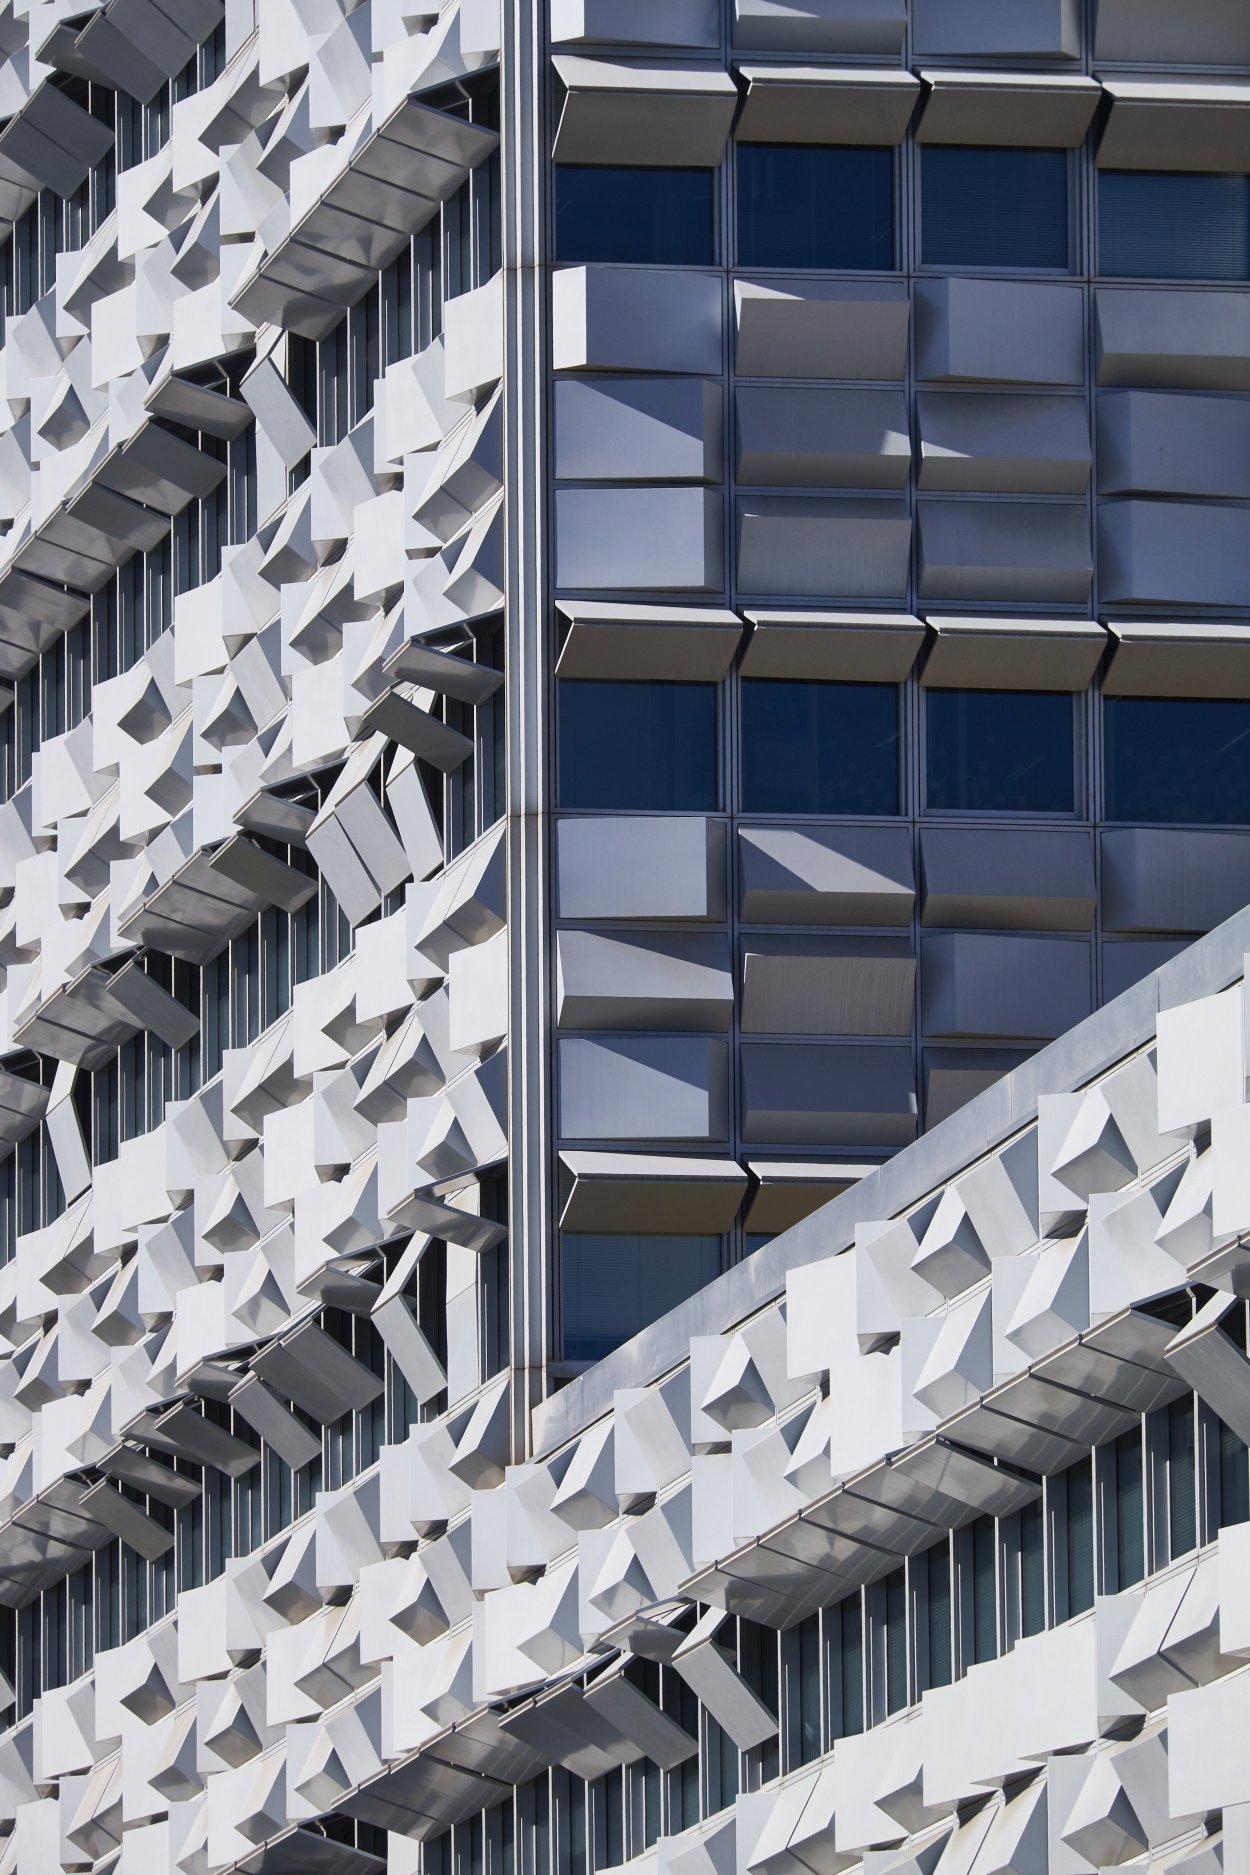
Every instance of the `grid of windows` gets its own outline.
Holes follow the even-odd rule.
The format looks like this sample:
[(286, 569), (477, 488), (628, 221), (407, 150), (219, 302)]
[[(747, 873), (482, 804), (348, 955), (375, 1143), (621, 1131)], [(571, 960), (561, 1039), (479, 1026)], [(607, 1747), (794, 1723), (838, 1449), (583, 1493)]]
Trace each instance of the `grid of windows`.
[[(903, 263), (897, 212), (902, 155), (889, 147), (744, 143), (731, 147), (734, 205), (731, 255), (718, 254), (718, 170), (554, 165), (554, 256), (557, 262), (709, 267), (725, 261), (740, 268), (892, 273)], [(1075, 269), (1080, 251), (1077, 184), (1080, 156), (1064, 149), (933, 144), (914, 150), (916, 259), (921, 268), (1065, 274)], [(1108, 279), (1243, 281), (1250, 278), (1250, 181), (1243, 175), (1103, 170), (1096, 181), (1095, 270)]]
[[(355, 948), (355, 931), (325, 879), (318, 875), (316, 892), (293, 914), (269, 907), (203, 966), (152, 952), (141, 959), (147, 974), (198, 1020), (198, 1032), (176, 1049), (148, 1030), (133, 1036), (103, 1062), (77, 1074), (74, 1093), (82, 1135), (94, 1165), (112, 1162), (124, 1143), (161, 1125), (169, 1101), (188, 1099), (221, 1071), (225, 1050), (249, 1045), (290, 1009), (296, 986), (336, 968)], [(423, 778), (432, 804), (444, 823), (449, 859), (496, 822), (502, 812), (503, 729), (502, 690), (472, 710), (464, 709), (460, 720), (474, 738), (475, 755), (450, 779), (429, 770)], [(15, 1257), (18, 1236), (46, 1227), (64, 1212), (65, 1200), (46, 1126), (40, 1123), (0, 1165), (0, 1267)], [(313, 877), (315, 869), (307, 851), (258, 837), (258, 843), (282, 862)], [(490, 666), (503, 655), (501, 632), (478, 642), (477, 660)], [(334, 780), (333, 772), (293, 796), (316, 808)], [(26, 1072), (49, 1085), (54, 1063), (33, 1056)], [(362, 923), (401, 909), (402, 888)], [(38, 697), (38, 672), (18, 687), (18, 697)], [(506, 1322), (501, 1318), (494, 1341), (506, 1340)], [(21, 1071), (21, 1061), (5, 1063), (9, 1072)]]
[[(170, 1536), (165, 1552), (149, 1560), (120, 1539), (104, 1545), (93, 1559), (17, 1610), (0, 1609), (0, 1669), (15, 1690), (16, 1703), (7, 1720), (16, 1724), (28, 1715), (39, 1692), (70, 1683), (92, 1668), (96, 1655), (125, 1643), (173, 1610), (177, 1593), (215, 1581), (231, 1558), (249, 1555), (311, 1510), (317, 1490), (345, 1485), (377, 1461), (382, 1443), (402, 1441), (410, 1427), (446, 1411), (445, 1393), (419, 1405), (397, 1364), (384, 1348), (369, 1317), (326, 1308), (319, 1317), (320, 1326), (385, 1383), (372, 1403), (322, 1427), (295, 1406), (294, 1415), (322, 1445), (321, 1455), (294, 1471), (234, 1410), (215, 1401), (202, 1402), (206, 1418), (256, 1453), (256, 1464), (233, 1478), (211, 1466), (151, 1457), (146, 1462), (168, 1477), (152, 1476), (146, 1493), (127, 1482), (116, 1483), (123, 1496)], [(435, 1354), (445, 1361), (446, 1248), (433, 1240), (417, 1263), (404, 1289)], [(380, 1251), (381, 1275), (390, 1275), (407, 1243)]]
[[(1183, 1395), (1053, 1477), (1009, 1515), (979, 1518), (888, 1568), (872, 1582), (779, 1634), (744, 1618), (725, 1617), (715, 1641), (777, 1722), (776, 1736), (741, 1753), (671, 1667), (635, 1658), (623, 1670), (643, 1694), (691, 1736), (690, 1756), (668, 1772), (645, 1760), (587, 1782), (559, 1769), (517, 1790), (514, 1801), (476, 1816), (427, 1845), (428, 1875), (454, 1875), (470, 1864), (513, 1875), (516, 1832), (526, 1835), (526, 1869), (589, 1871), (612, 1867), (646, 1852), (661, 1833), (675, 1834), (726, 1809), (737, 1796), (822, 1757), (842, 1739), (871, 1728), (1036, 1634), (1088, 1613), (1097, 1593), (1116, 1593), (1210, 1542), (1222, 1527), (1250, 1519), (1250, 1467), (1246, 1447), (1191, 1395)], [(689, 1610), (675, 1624), (686, 1632), (700, 1611)]]
[(225, 67), (226, 32), (224, 20), (203, 41), (181, 71), (143, 102), (118, 89), (57, 72), (48, 81), (112, 133), (113, 140), (72, 196), (60, 197), (51, 189), (42, 189), (17, 219), (3, 250), (3, 282), (0, 339), (3, 343), (4, 321), (24, 314), (55, 285), (57, 255), (78, 250), (103, 226), (115, 208), (117, 175), (158, 154), (171, 137), (172, 106), (214, 83)]
[[(741, 678), (724, 684), (563, 680), (558, 685), (558, 798), (561, 808), (601, 812), (735, 812), (763, 816), (890, 817), (907, 811), (900, 784), (906, 768), (905, 701), (913, 689), (919, 701), (922, 809), (932, 814), (1094, 819), (1137, 824), (1250, 825), (1250, 703), (1238, 699), (1098, 698), (1102, 754), (1102, 815), (1095, 812), (1083, 753), (1088, 731), (1083, 693), (924, 687)], [(727, 802), (721, 776), (727, 752), (736, 790)]]
[(244, 542), (254, 533), (257, 522), (255, 431), (250, 424), (228, 444), (210, 436), (179, 432), (202, 453), (224, 463), (225, 473), (211, 494), (192, 499), (172, 521), (169, 535), (148, 551), (131, 553), (92, 595), (87, 615), (55, 640), (15, 686), (12, 704), (0, 713), (0, 800), (7, 800), (31, 779), (33, 757), (43, 743), (76, 727), (91, 710), (93, 686), (127, 671), (172, 625), (174, 598), (207, 582), (220, 572), (223, 547)]
[[(445, 303), (486, 283), (500, 268), (500, 171), (497, 151), (473, 173), (382, 271), (367, 292), (346, 312), (327, 336), (315, 342), (291, 333), (288, 338), (287, 377), (323, 447), (337, 444), (373, 410), (376, 381), (390, 365), (420, 352), (442, 334)], [(490, 129), (498, 129), (498, 91), (493, 74), (478, 82), (469, 81), (446, 94), (426, 93), (423, 101)], [(308, 459), (292, 470), (292, 487), (307, 478)]]

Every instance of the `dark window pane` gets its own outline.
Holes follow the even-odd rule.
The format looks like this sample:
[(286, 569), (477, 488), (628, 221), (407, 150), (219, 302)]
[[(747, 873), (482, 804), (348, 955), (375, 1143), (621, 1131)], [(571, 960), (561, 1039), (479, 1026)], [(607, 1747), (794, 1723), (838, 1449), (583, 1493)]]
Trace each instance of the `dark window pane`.
[(893, 154), (890, 149), (743, 145), (737, 150), (738, 265), (887, 271), (895, 268)]
[(1112, 820), (1225, 824), (1250, 822), (1250, 705), (1238, 700), (1107, 698), (1104, 709), (1106, 814)]
[(1039, 1632), (1045, 1626), (1045, 1582), (1044, 1527), (1040, 1498), (1020, 1509), (1019, 1518), (1020, 1562), (1020, 1635), (1027, 1637)]
[(796, 1736), (794, 1742), (794, 1763), (806, 1764), (820, 1756), (822, 1747), (821, 1726), (820, 1620), (818, 1615), (811, 1615), (800, 1622), (794, 1632), (795, 1669), (797, 1684), (796, 1713)]
[(1218, 1447), (1218, 1516), (1215, 1521), (1216, 1529), (1250, 1520), (1250, 1482), (1246, 1444), (1223, 1421), (1216, 1421), (1216, 1436)]
[(1067, 1471), (1066, 1530), (1067, 1556), (1067, 1617), (1073, 1617), (1091, 1607), (1094, 1600), (1092, 1475), (1090, 1462), (1085, 1460)]
[(568, 1360), (598, 1360), (712, 1280), (721, 1269), (721, 1238), (713, 1236), (638, 1236), (611, 1234), (567, 1233), (561, 1239), (562, 1273), (563, 1352)]
[(932, 811), (982, 811), (1066, 813), (1074, 812), (1074, 704), (1070, 693), (926, 691), (927, 805)]
[(1186, 1396), (1167, 1407), (1168, 1454), (1168, 1514), (1170, 1557), (1174, 1559), (1194, 1548), (1197, 1541), (1197, 1530), (1195, 1497), (1196, 1475), (1194, 1425), (1194, 1403), (1191, 1396)]
[(826, 1661), (829, 1713), (828, 1738), (831, 1743), (843, 1737), (859, 1734), (864, 1729), (863, 1646), (862, 1596), (857, 1592), (825, 1612)]
[(1099, 270), (1104, 276), (1169, 279), (1250, 280), (1250, 176), (1101, 171), (1098, 178), (1099, 234)]
[(713, 265), (715, 257), (713, 212), (715, 171), (589, 167), (561, 165), (555, 169), (555, 258), (561, 262), (607, 262), (673, 265)]
[(908, 1689), (906, 1631), (906, 1602), (905, 1571), (901, 1567), (891, 1573), (884, 1583), (886, 1670), (886, 1712), (893, 1713), (906, 1706)]
[(1139, 1427), (1117, 1439), (1112, 1449), (1115, 1479), (1115, 1589), (1122, 1590), (1140, 1581), (1145, 1572), (1144, 1515), (1142, 1438)]
[(995, 1524), (993, 1518), (981, 1517), (971, 1527), (971, 1626), (972, 1648), (971, 1663), (980, 1663), (995, 1657), (997, 1652), (997, 1597), (995, 1551)]
[[(929, 1550), (912, 1557), (908, 1566), (911, 1606), (911, 1649), (914, 1699), (936, 1685), (932, 1671), (935, 1644), (940, 1659), (941, 1637), (931, 1633), (935, 1597), (941, 1594), (943, 1561), (949, 1559), (949, 1544), (939, 1543)], [(946, 1573), (945, 1616), (949, 1639), (950, 1612), (949, 1601), (949, 1571)]]
[(927, 265), (1065, 269), (1070, 265), (1068, 225), (1068, 157), (1066, 151), (988, 148), (961, 148), (932, 145), (922, 148), (922, 258)]
[(705, 811), (717, 807), (717, 689), (711, 685), (578, 681), (560, 684), (560, 802), (564, 808)]
[(742, 684), (742, 809), (749, 812), (892, 815), (899, 812), (898, 691), (894, 686), (749, 680)]

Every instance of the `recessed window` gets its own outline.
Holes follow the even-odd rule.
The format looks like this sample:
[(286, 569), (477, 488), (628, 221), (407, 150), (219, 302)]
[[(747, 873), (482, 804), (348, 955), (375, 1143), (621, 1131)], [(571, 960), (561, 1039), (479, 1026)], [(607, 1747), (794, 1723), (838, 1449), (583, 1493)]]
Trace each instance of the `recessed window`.
[(717, 689), (714, 685), (566, 680), (559, 685), (559, 794), (562, 807), (609, 810), (705, 812), (718, 806)]
[(1222, 699), (1106, 698), (1104, 705), (1104, 764), (1107, 818), (1114, 820), (1151, 823), (1250, 824), (1250, 702)]
[(896, 815), (899, 811), (899, 694), (896, 686), (762, 680), (744, 680), (741, 689), (742, 733), (742, 810), (755, 813), (845, 815)]
[(1156, 279), (1250, 280), (1250, 177), (1243, 175), (1152, 173), (1103, 171), (1098, 176), (1099, 272), (1108, 277)]
[(713, 1236), (565, 1233), (561, 1239), (562, 1352), (567, 1360), (592, 1361), (600, 1359), (714, 1279), (722, 1268), (722, 1238)]
[(929, 690), (925, 691), (927, 804), (930, 811), (1071, 814), (1075, 811), (1074, 702), (1071, 693)]
[(928, 145), (921, 150), (922, 260), (927, 266), (1065, 270), (1071, 265), (1069, 235), (1069, 158), (1065, 151), (1000, 148), (969, 148)]
[(558, 262), (597, 262), (689, 266), (713, 265), (715, 260), (714, 204), (715, 171), (693, 169), (621, 168), (557, 165), (555, 169), (555, 253)]
[(887, 148), (859, 148), (743, 145), (737, 149), (737, 264), (748, 267), (889, 271), (895, 267), (893, 151)]

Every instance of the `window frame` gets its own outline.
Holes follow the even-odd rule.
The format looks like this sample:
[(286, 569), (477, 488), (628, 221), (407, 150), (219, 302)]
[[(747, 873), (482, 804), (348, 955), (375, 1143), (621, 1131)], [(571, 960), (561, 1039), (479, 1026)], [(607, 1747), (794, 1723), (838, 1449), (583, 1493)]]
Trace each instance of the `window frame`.
[(1109, 829), (1160, 829), (1178, 832), (1209, 832), (1250, 831), (1250, 779), (1247, 783), (1247, 815), (1245, 819), (1196, 820), (1183, 818), (1159, 819), (1139, 815), (1128, 817), (1112, 814), (1110, 802), (1110, 786), (1108, 706), (1139, 703), (1183, 707), (1194, 703), (1240, 704), (1247, 715), (1247, 733), (1250, 734), (1250, 699), (1209, 696), (1201, 697), (1109, 696), (1099, 687), (1097, 696), (1099, 747), (1098, 775), (1100, 795), (1097, 805), (1099, 825)]
[(1240, 275), (1109, 273), (1103, 269), (1103, 178), (1130, 176), (1145, 178), (1173, 177), (1183, 181), (1201, 179), (1248, 181), (1245, 176), (1213, 171), (1099, 169), (1092, 167), (1093, 185), (1091, 191), (1091, 252), (1090, 273), (1099, 281), (1121, 285), (1140, 285), (1156, 289), (1180, 288), (1233, 289), (1250, 285), (1250, 182), (1247, 182), (1246, 271)]
[(553, 804), (555, 813), (571, 815), (637, 817), (720, 817), (726, 814), (725, 802), (729, 797), (727, 766), (729, 757), (726, 708), (725, 680), (699, 680), (689, 683), (668, 679), (645, 677), (625, 681), (633, 686), (665, 684), (669, 687), (709, 690), (714, 693), (712, 722), (715, 745), (713, 765), (714, 799), (710, 806), (648, 807), (630, 806), (610, 807), (567, 804), (562, 800), (562, 768), (565, 736), (562, 701), (565, 693), (560, 686), (570, 684), (592, 684), (603, 687), (623, 681), (613, 678), (562, 678), (553, 673), (555, 688), (553, 719)]
[[(724, 162), (726, 210), (724, 239), (728, 242), (734, 270), (754, 276), (813, 276), (855, 280), (896, 279), (907, 274), (904, 234), (905, 193), (903, 183), (903, 144), (785, 144), (739, 143), (732, 139), (727, 146), (728, 159)], [(886, 267), (842, 267), (773, 262), (756, 262), (743, 258), (741, 232), (741, 192), (739, 184), (739, 153), (765, 149), (859, 150), (872, 149), (886, 153), (890, 157), (891, 191), (892, 266)]]
[[(585, 266), (603, 266), (644, 269), (666, 268), (695, 273), (719, 272), (725, 267), (727, 194), (731, 186), (726, 180), (727, 166), (723, 159), (715, 166), (683, 165), (550, 163), (549, 212), (551, 272)], [(696, 260), (686, 258), (670, 259), (651, 257), (640, 259), (606, 257), (593, 259), (561, 251), (559, 237), (559, 180), (571, 171), (670, 176), (677, 174), (699, 174), (709, 179), (709, 258)]]
[[(938, 685), (919, 686), (916, 728), (917, 756), (920, 797), (917, 817), (923, 822), (962, 823), (970, 820), (1001, 824), (1043, 824), (1049, 826), (1088, 825), (1093, 817), (1087, 782), (1090, 686), (1081, 691), (997, 690)], [(932, 694), (985, 695), (1012, 697), (1027, 695), (1070, 696), (1072, 708), (1073, 806), (1071, 810), (931, 806), (929, 799), (930, 774), (929, 765), (930, 741), (929, 710), (927, 699)]]
[[(731, 728), (733, 740), (733, 818), (749, 823), (784, 824), (800, 820), (805, 824), (852, 824), (877, 827), (908, 820), (908, 734), (907, 679), (897, 683), (832, 679), (779, 679), (735, 674), (731, 680)], [(896, 704), (895, 806), (891, 812), (873, 814), (858, 808), (841, 812), (835, 810), (765, 809), (748, 806), (745, 796), (746, 764), (746, 732), (744, 704), (748, 685), (780, 684), (801, 684), (825, 690), (893, 690)]]
[(929, 149), (974, 149), (990, 158), (1003, 149), (1011, 150), (1027, 146), (922, 144), (912, 140), (912, 271), (916, 276), (1030, 279), (1061, 281), (1085, 276), (1081, 206), (1083, 170), (1080, 150), (1054, 150), (1053, 146), (1038, 146), (1066, 158), (1067, 263), (1064, 267), (1013, 266), (1008, 263), (934, 262), (924, 260), (924, 152)]

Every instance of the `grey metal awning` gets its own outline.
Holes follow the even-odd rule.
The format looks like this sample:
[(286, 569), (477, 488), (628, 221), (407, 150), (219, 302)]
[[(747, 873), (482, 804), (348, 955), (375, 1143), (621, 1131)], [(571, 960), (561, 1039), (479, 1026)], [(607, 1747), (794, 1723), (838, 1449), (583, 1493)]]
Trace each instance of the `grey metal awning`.
[(876, 1164), (845, 1162), (767, 1161), (749, 1160), (746, 1168), (758, 1182), (746, 1211), (745, 1228), (751, 1234), (777, 1234), (791, 1227), (876, 1169)]
[(930, 617), (928, 622), (936, 636), (920, 676), (923, 686), (955, 688), (1081, 690), (1089, 683), (1107, 645), (1107, 633), (1096, 621), (992, 618)]
[(596, 1232), (688, 1232), (719, 1235), (732, 1226), (747, 1187), (747, 1175), (736, 1161), (726, 1158), (702, 1158), (605, 1151), (565, 1151), (559, 1156), (574, 1181), (560, 1218), (562, 1229)]
[(6, 1069), (0, 1069), (0, 1149), (9, 1150), (36, 1129), (47, 1108), (50, 1091), (37, 1082), (28, 1080)]
[(749, 610), (745, 616), (754, 628), (741, 663), (743, 676), (899, 683), (905, 680), (925, 639), (923, 622), (910, 614)]
[(46, 79), (37, 85), (0, 131), (0, 160), (29, 177), (36, 188), (49, 187), (61, 196), (72, 196), (113, 143), (113, 130), (81, 106), (55, 84)]
[(1167, 622), (1136, 620), (1108, 622), (1114, 650), (1102, 689), (1106, 696), (1250, 698), (1250, 627), (1237, 622)]
[(85, 1067), (95, 1066), (137, 1030), (140, 1022), (109, 995), (110, 974), (94, 963), (52, 993), (14, 1027), (14, 1042), (56, 1059)]
[(205, 962), (265, 907), (275, 903), (292, 912), (316, 891), (316, 879), (284, 864), (238, 835), (211, 853), (196, 852), (122, 921), (118, 933), (129, 942), (148, 944), (191, 962)]
[(377, 270), (387, 265), (407, 240), (430, 221), (443, 201), (454, 195), (471, 171), (498, 146), (497, 134), (409, 97), (355, 150), (345, 169), (233, 295), (230, 305), (258, 323), (270, 321), (310, 338), (321, 338), (371, 286)]
[(68, 73), (119, 88), (145, 103), (165, 81), (177, 75), (225, 15), (222, 0), (141, 0), (110, 0), (87, 17), (60, 21), (39, 46), (40, 61)]
[(1102, 95), (1097, 81), (1078, 74), (1035, 72), (925, 71), (920, 74), (928, 91), (915, 134), (918, 144), (1076, 149), (1085, 138)]
[(614, 60), (559, 54), (551, 60), (565, 91), (552, 152), (556, 163), (711, 169), (720, 163), (740, 97), (731, 76), (719, 65), (667, 65), (646, 59)]
[(654, 606), (565, 600), (557, 608), (567, 627), (556, 670), (561, 677), (621, 679), (652, 677), (692, 681), (719, 681), (728, 671), (743, 634), (743, 624), (736, 614), (723, 608)]
[(897, 146), (905, 135), (920, 92), (920, 83), (911, 73), (895, 68), (778, 66), (740, 67), (739, 74), (748, 89), (735, 130), (736, 142), (836, 145)]
[(148, 416), (126, 442), (90, 468), (86, 482), (16, 544), (0, 576), (0, 677), (21, 677), (54, 639), (87, 615), (91, 594), (104, 585), (131, 552), (151, 550), (168, 535), (172, 518), (194, 498), (209, 494), (226, 475), (226, 464), (183, 440), (155, 418), (160, 414), (180, 423), (194, 423), (221, 436), (235, 435), (251, 416), (245, 405), (171, 375), (160, 380), (148, 397)]
[(1103, 85), (1111, 107), (1095, 159), (1100, 169), (1234, 173), (1250, 173), (1250, 85), (1188, 78), (1177, 81), (1108, 78)]

